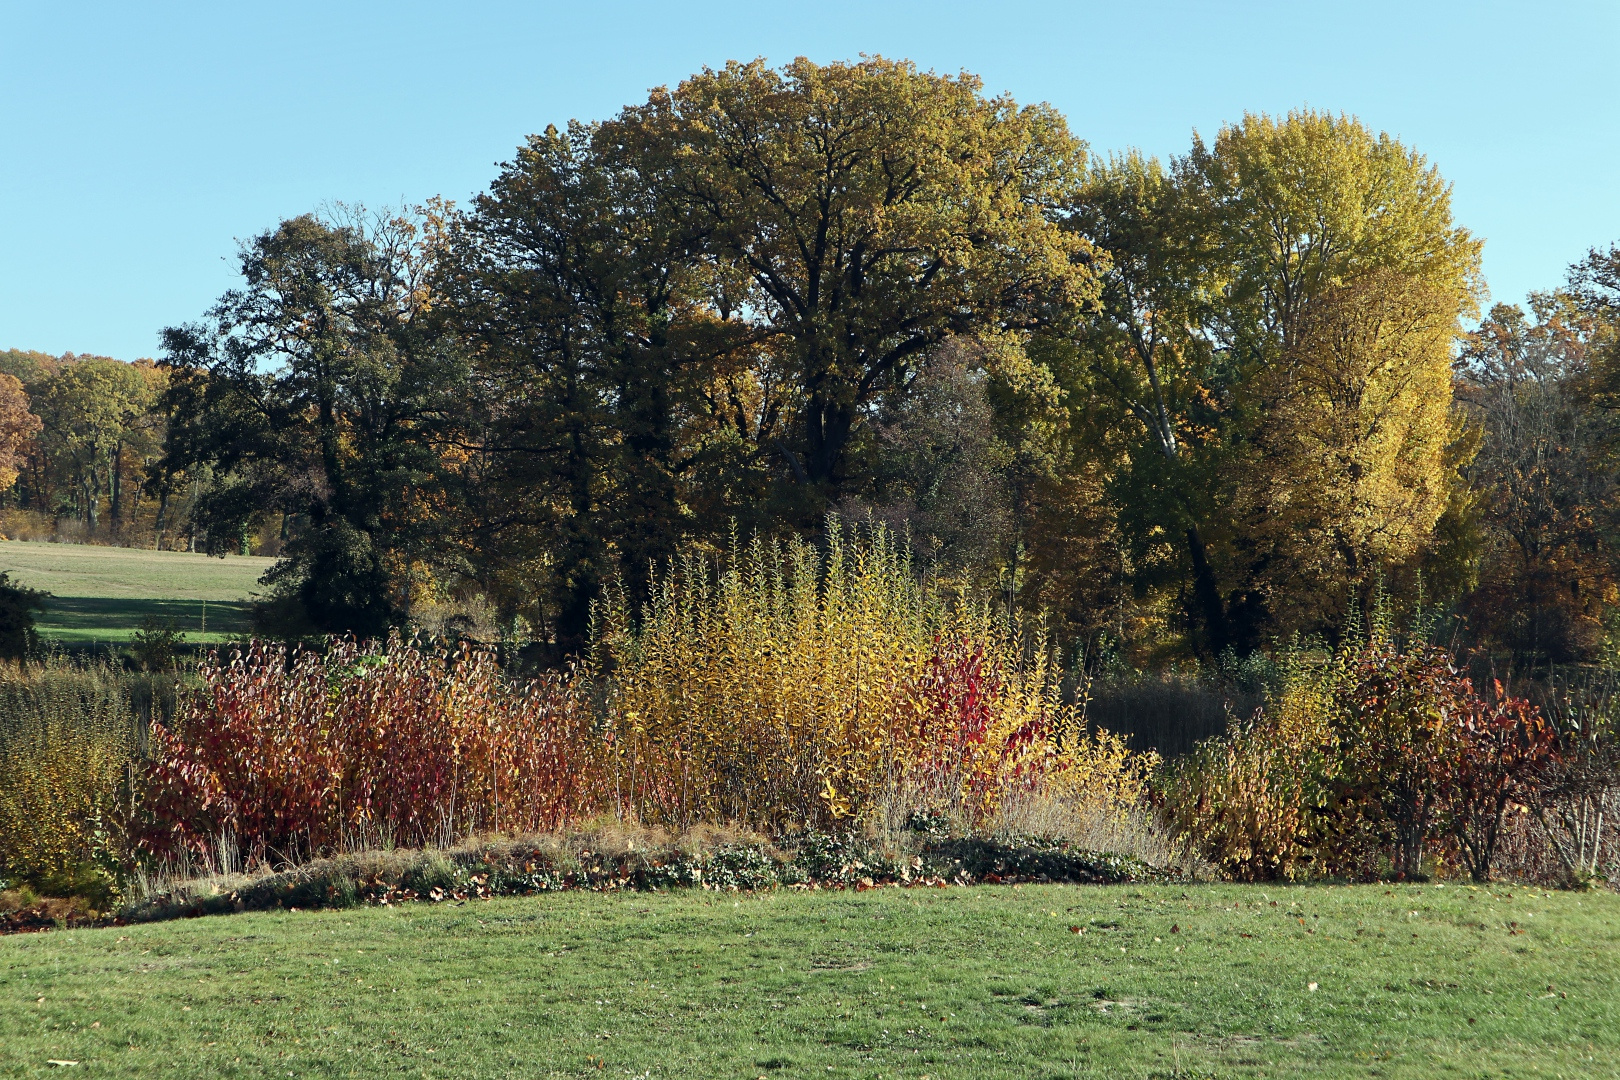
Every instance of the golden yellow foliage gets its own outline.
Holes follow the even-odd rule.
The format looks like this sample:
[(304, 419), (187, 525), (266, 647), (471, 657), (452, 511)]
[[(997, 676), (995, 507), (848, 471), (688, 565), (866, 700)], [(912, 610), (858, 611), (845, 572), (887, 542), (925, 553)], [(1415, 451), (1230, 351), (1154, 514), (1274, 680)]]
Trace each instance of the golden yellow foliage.
[(1457, 467), (1449, 450), (1458, 434), (1458, 416), (1452, 406), (1451, 344), (1462, 300), (1454, 290), (1387, 271), (1377, 271), (1328, 291), (1305, 308), (1290, 355), (1260, 379), (1266, 414), (1258, 442), (1264, 465), (1245, 494), (1257, 529), (1281, 554), (1268, 580), (1272, 606), (1286, 624), (1309, 623), (1304, 607), (1321, 607), (1326, 597), (1345, 603), (1345, 585), (1366, 584), (1374, 576), (1413, 557), (1427, 544), (1450, 496)]
[(114, 676), (94, 670), (21, 671), (14, 668), (0, 673), (0, 701), (6, 713), (0, 723), (0, 872), (37, 879), (76, 874), (81, 865), (95, 859), (113, 831), (118, 790), (126, 778), (134, 747), (128, 698)]
[(779, 546), (759, 540), (737, 551), (718, 574), (691, 560), (661, 579), (638, 627), (621, 605), (605, 608), (590, 679), (606, 704), (617, 800), (627, 815), (673, 825), (732, 820), (777, 829), (867, 818), (898, 807), (943, 810), (965, 823), (982, 822), (1009, 790), (1058, 783), (1070, 791), (1105, 786), (1134, 801), (1140, 782), (1122, 742), (1085, 733), (1081, 709), (1062, 700), (1060, 675), (1042, 640), (1029, 640), (990, 610), (917, 578), (894, 539), (879, 527), (864, 535), (832, 524), (824, 550), (798, 539)]
[(0, 490), (9, 490), (18, 477), (18, 466), (28, 443), (42, 428), (41, 419), (30, 411), (29, 399), (20, 380), (9, 374), (0, 374)]

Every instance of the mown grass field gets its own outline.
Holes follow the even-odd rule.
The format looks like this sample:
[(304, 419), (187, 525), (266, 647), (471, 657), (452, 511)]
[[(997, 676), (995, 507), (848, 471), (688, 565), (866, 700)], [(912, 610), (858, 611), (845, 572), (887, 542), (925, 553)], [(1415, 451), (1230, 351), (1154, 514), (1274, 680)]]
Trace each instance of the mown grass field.
[(1493, 887), (1092, 887), (1028, 886), (806, 893), (555, 894), (532, 898), (306, 913), (268, 913), (0, 939), (0, 1075), (45, 1076), (71, 1060), (79, 1075), (167, 1076), (720, 1077), (1468, 1077), (1620, 1075), (1620, 897)]
[(260, 588), (257, 581), (275, 560), (267, 558), (231, 556), (221, 559), (190, 553), (85, 545), (0, 541), (0, 570), (10, 571), (15, 582), (52, 592), (46, 611), (37, 617), (37, 629), (44, 638), (68, 644), (128, 641), (150, 616), (166, 623), (170, 618), (190, 642), (220, 641), (246, 634), (251, 628), (247, 599)]

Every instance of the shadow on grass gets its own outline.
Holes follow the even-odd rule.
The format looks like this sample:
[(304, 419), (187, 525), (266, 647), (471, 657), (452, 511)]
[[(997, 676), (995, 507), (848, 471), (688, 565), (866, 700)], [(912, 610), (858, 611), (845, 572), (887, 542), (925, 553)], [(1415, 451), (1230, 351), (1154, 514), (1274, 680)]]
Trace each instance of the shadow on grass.
[[(252, 631), (251, 605), (246, 602), (206, 602), (193, 600), (66, 597), (52, 596), (46, 600), (46, 609), (37, 619), (37, 628), (42, 638), (72, 642), (130, 640), (149, 616), (164, 625), (172, 618), (176, 630), (192, 640), (219, 640), (246, 635)], [(202, 623), (206, 617), (206, 636)]]

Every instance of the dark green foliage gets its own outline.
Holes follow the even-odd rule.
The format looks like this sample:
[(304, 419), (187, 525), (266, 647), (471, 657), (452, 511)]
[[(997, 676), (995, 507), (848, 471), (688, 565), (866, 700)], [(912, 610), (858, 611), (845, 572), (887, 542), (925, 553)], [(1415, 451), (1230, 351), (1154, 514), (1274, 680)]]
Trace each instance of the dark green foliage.
[(247, 529), (276, 514), (296, 517), (300, 525), (283, 549), (282, 561), (265, 578), (299, 619), (318, 632), (378, 636), (403, 619), (409, 606), (413, 559), (421, 557), (433, 536), (428, 502), (443, 466), (439, 443), (466, 376), (453, 347), (432, 328), (422, 277), (427, 259), (418, 223), (401, 218), (372, 218), (355, 211), (327, 221), (304, 215), (244, 244), (240, 262), (245, 288), (227, 293), (209, 314), (208, 323), (165, 330), (165, 362), (172, 374), (166, 403), (172, 414), (166, 469), (204, 471), (211, 478), (193, 513), (211, 552), (235, 551)]
[(35, 629), (33, 611), (43, 611), (48, 593), (11, 583), (9, 572), (0, 571), (0, 659), (23, 660), (38, 652), (38, 639)]
[(1136, 858), (1109, 853), (1079, 850), (1066, 841), (1040, 837), (1025, 837), (1005, 842), (970, 836), (930, 845), (923, 855), (924, 865), (938, 875), (954, 880), (997, 882), (1033, 881), (1084, 884), (1112, 884), (1171, 880), (1179, 876), (1176, 872), (1152, 868)]
[(725, 891), (755, 891), (780, 887), (858, 889), (890, 885), (920, 886), (975, 883), (1054, 882), (1105, 884), (1174, 880), (1177, 872), (1154, 869), (1129, 856), (1076, 850), (1068, 843), (1047, 838), (926, 840), (913, 850), (887, 851), (859, 838), (810, 832), (785, 841), (780, 849), (759, 841), (727, 841), (699, 847), (666, 846), (606, 853), (587, 846), (498, 841), (446, 852), (364, 853), (314, 861), (292, 869), (247, 880), (221, 892), (211, 884), (148, 897), (125, 907), (118, 917), (135, 922), (278, 908), (342, 908), (361, 903), (440, 902), (572, 890), (662, 890), (684, 888)]
[[(675, 539), (692, 523), (678, 495), (682, 452), (677, 446), (678, 415), (714, 346), (676, 324), (680, 288), (692, 271), (682, 263), (683, 239), (670, 222), (650, 212), (650, 180), (595, 147), (591, 131), (578, 126), (533, 137), (454, 228), (438, 282), (449, 303), (448, 319), (478, 359), (465, 421), (481, 452), (469, 480), (461, 555), (474, 577), (510, 611), (549, 627), (559, 654), (578, 652), (585, 645), (592, 603), (605, 582), (617, 577), (644, 599), (650, 567), (670, 557)], [(512, 581), (511, 572), (543, 550), (550, 569)]]
[(148, 616), (133, 637), (131, 643), (131, 653), (137, 667), (144, 671), (153, 673), (167, 671), (174, 668), (179, 650), (185, 646), (185, 635), (178, 631), (174, 618), (161, 623), (154, 616)]

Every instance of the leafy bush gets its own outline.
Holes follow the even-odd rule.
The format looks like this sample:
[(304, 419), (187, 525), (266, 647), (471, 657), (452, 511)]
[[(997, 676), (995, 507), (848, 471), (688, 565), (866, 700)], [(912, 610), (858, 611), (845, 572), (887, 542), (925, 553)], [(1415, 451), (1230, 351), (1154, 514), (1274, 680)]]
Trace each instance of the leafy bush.
[(940, 830), (987, 828), (1008, 796), (1035, 793), (1102, 808), (1136, 804), (1151, 762), (1106, 733), (1088, 733), (1041, 641), (1025, 639), (1003, 619), (916, 576), (889, 534), (847, 535), (834, 524), (826, 552), (795, 540), (779, 547), (756, 541), (716, 576), (693, 558), (664, 576), (638, 622), (619, 605), (601, 608), (597, 649), (582, 671), (519, 683), (502, 674), (492, 653), (469, 645), (429, 648), (395, 638), (384, 644), (332, 641), (325, 653), (256, 644), (203, 661), (173, 723), (156, 723), (144, 779), (141, 848), (160, 859), (184, 856), (221, 868), (239, 848), (252, 864), (300, 859), (375, 845), (440, 845), (483, 832), (548, 830), (610, 810), (622, 821), (687, 828), (700, 823), (734, 822), (775, 835), (804, 828), (848, 830), (868, 822), (889, 833), (909, 814), (932, 815)]
[(1291, 879), (1307, 871), (1315, 856), (1312, 848), (1317, 817), (1329, 803), (1337, 766), (1334, 744), (1334, 720), (1346, 679), (1342, 659), (1295, 649), (1287, 659), (1281, 690), (1269, 707), (1248, 718), (1231, 718), (1228, 734), (1201, 742), (1192, 753), (1173, 763), (1159, 782), (1158, 794), (1174, 827), (1195, 842), (1211, 861), (1239, 880)]
[(39, 643), (34, 624), (33, 612), (44, 608), (48, 593), (11, 583), (9, 572), (0, 571), (0, 660), (24, 661), (39, 652)]
[[(551, 830), (602, 814), (651, 827), (730, 823), (771, 836), (839, 834), (834, 844), (866, 844), (869, 857), (845, 859), (838, 877), (909, 876), (915, 867), (870, 863), (903, 832), (940, 842), (974, 832), (1005, 839), (1033, 820), (1067, 826), (1136, 811), (1155, 758), (1130, 753), (1122, 739), (1088, 729), (1041, 637), (1026, 637), (1006, 617), (916, 575), (887, 532), (847, 533), (833, 525), (825, 551), (799, 541), (739, 549), (718, 575), (693, 558), (664, 575), (638, 621), (619, 606), (602, 607), (596, 649), (584, 668), (521, 682), (504, 674), (494, 652), (466, 643), (328, 641), (322, 651), (255, 642), (215, 652), (168, 675), (76, 668), (86, 688), (67, 705), (9, 710), (0, 773), (0, 831), (8, 875), (82, 892), (84, 872), (115, 884), (125, 873), (189, 867), (231, 872), (374, 848), (442, 846), (483, 834)], [(758, 887), (772, 880), (819, 880), (807, 866), (770, 869), (747, 844), (635, 871), (663, 881)], [(173, 667), (173, 636), (151, 624), (139, 640), (141, 668)], [(553, 864), (523, 872), (522, 888), (542, 888), (591, 869)]]
[(1489, 696), (1481, 695), (1445, 650), (1424, 643), (1402, 643), (1377, 627), (1367, 639), (1327, 654), (1294, 649), (1282, 667), (1281, 690), (1250, 721), (1234, 723), (1226, 736), (1206, 741), (1167, 774), (1159, 793), (1171, 821), (1232, 875), (1249, 881), (1314, 873), (1368, 878), (1384, 873), (1409, 879), (1424, 875), (1426, 856), (1455, 857), (1478, 880), (1489, 880), (1507, 810), (1532, 803), (1558, 754), (1554, 729), (1528, 700), (1507, 696), (1498, 682)]
[(758, 541), (733, 554), (718, 575), (693, 557), (660, 579), (638, 624), (621, 603), (606, 607), (590, 675), (592, 690), (604, 703), (612, 789), (625, 817), (684, 828), (698, 821), (741, 821), (770, 832), (799, 827), (829, 829), (888, 814), (897, 824), (916, 809), (944, 812), (968, 828), (983, 823), (1007, 793), (1053, 781), (1107, 784), (1124, 757), (1122, 744), (1086, 734), (1081, 711), (1062, 699), (1059, 675), (1042, 640), (1028, 640), (1006, 621), (914, 574), (903, 551), (882, 528), (850, 534), (832, 521), (824, 550), (794, 539), (780, 546)]
[(131, 657), (140, 670), (152, 673), (169, 671), (175, 668), (179, 653), (185, 644), (185, 635), (177, 630), (175, 620), (171, 618), (160, 622), (155, 616), (147, 616), (131, 640)]
[(591, 785), (600, 776), (590, 718), (563, 678), (554, 676), (517, 684), (502, 676), (493, 653), (464, 644), (452, 650), (425, 649), (395, 637), (384, 643), (333, 642), (325, 654), (257, 643), (199, 666), (201, 685), (174, 726), (155, 725), (147, 782), (149, 801), (143, 846), (157, 855), (191, 854), (207, 858), (218, 836), (233, 837), (253, 861), (295, 858), (375, 844), (440, 844), (482, 830), (545, 829), (594, 810), (603, 794)]
[(1527, 809), (1531, 802), (1542, 802), (1546, 783), (1560, 755), (1556, 732), (1539, 710), (1525, 699), (1506, 696), (1500, 683), (1495, 681), (1491, 697), (1465, 693), (1456, 706), (1450, 753), (1436, 771), (1442, 785), (1444, 823), (1474, 881), (1490, 881), (1507, 813), (1514, 808)]
[(117, 894), (120, 870), (127, 855), (123, 841), (123, 809), (137, 739), (126, 681), (107, 664), (77, 664), (54, 658), (38, 668), (0, 667), (0, 878), (26, 883), (51, 895), (81, 895), (103, 911)]

